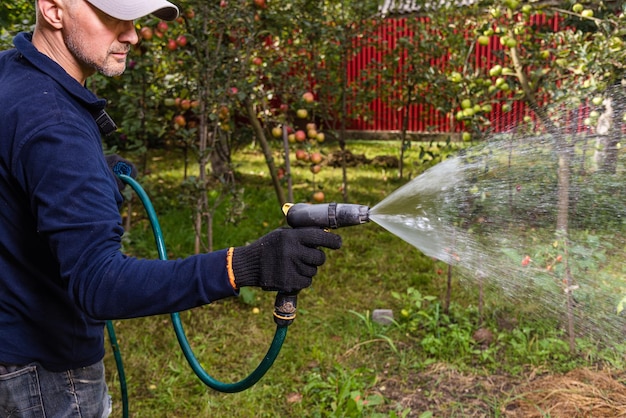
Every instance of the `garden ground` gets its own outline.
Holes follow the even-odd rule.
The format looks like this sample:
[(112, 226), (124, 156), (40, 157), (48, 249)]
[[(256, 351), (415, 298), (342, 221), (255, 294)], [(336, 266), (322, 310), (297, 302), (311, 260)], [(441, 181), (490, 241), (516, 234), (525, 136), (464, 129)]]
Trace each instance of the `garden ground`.
[(489, 417), (498, 416), (514, 418), (526, 418), (621, 417), (626, 416), (626, 387), (623, 383), (626, 375), (622, 370), (617, 374), (608, 370), (576, 369), (564, 374), (554, 374), (531, 369), (524, 378), (494, 374), (479, 375), (462, 373), (444, 364), (434, 364), (425, 371), (410, 376), (406, 381), (401, 383), (391, 378), (381, 381), (378, 387), (385, 397), (398, 403), (411, 410), (409, 417), (422, 417), (422, 411), (431, 411), (433, 417)]

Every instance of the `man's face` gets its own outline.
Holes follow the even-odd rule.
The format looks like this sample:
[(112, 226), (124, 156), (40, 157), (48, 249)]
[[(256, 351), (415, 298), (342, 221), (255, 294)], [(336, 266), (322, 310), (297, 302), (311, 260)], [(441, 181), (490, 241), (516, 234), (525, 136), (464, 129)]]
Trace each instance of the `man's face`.
[(133, 21), (122, 21), (114, 18), (94, 7), (85, 0), (71, 0), (68, 10), (69, 17), (64, 28), (63, 36), (65, 44), (86, 77), (97, 71), (107, 76), (115, 76), (120, 75), (125, 71), (127, 58), (131, 45), (138, 43), (138, 38)]

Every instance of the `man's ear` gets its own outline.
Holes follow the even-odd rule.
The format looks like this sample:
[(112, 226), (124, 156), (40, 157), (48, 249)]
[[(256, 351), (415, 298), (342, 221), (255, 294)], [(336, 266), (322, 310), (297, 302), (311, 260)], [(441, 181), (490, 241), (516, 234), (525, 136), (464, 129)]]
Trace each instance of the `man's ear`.
[(62, 20), (64, 10), (63, 9), (63, 3), (56, 0), (37, 0), (38, 16), (40, 18), (50, 26), (56, 29), (60, 29), (63, 27)]

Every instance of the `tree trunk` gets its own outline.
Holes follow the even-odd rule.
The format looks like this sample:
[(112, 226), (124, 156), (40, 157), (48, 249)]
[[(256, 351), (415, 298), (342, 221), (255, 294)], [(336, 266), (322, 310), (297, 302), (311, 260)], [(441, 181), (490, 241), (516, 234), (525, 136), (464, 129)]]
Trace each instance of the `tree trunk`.
[(285, 124), (282, 128), (282, 137), (284, 150), (285, 170), (285, 174), (287, 177), (287, 196), (288, 202), (294, 202), (293, 189), (293, 179), (291, 175), (290, 155), (287, 126), (286, 128)]
[(342, 68), (343, 68), (341, 84), (342, 88), (341, 94), (342, 106), (342, 112), (340, 132), (338, 140), (341, 152), (342, 182), (342, 197), (344, 202), (349, 202), (348, 187), (348, 183), (346, 159), (346, 148), (345, 135), (346, 129), (347, 107), (347, 97), (346, 99), (347, 91), (348, 70), (347, 61), (347, 47), (344, 40), (342, 59)]
[(259, 141), (271, 176), (273, 185), (281, 208), (286, 202), (283, 189), (278, 178), (277, 171), (271, 148), (268, 142), (264, 131), (257, 117), (257, 115), (251, 100), (247, 99), (246, 98), (245, 103), (246, 110), (255, 134)]
[[(573, 147), (554, 124), (543, 109), (539, 106), (534, 91), (531, 87), (526, 74), (520, 60), (518, 51), (515, 47), (510, 49), (510, 54), (517, 77), (524, 93), (524, 100), (534, 112), (554, 141), (555, 150), (558, 156), (558, 168), (556, 233), (567, 249), (568, 238), (570, 193), (571, 166)], [(565, 284), (567, 314), (567, 324), (570, 352), (575, 352), (574, 313), (574, 302), (572, 293), (574, 289), (573, 278), (570, 271), (567, 267), (563, 280)], [(565, 262), (568, 262), (566, 253)]]
[[(195, 235), (194, 249), (196, 254), (202, 252), (202, 228), (204, 215), (209, 213), (208, 209), (207, 190), (207, 176), (206, 172), (207, 164), (207, 151), (209, 139), (208, 128), (208, 122), (206, 116), (204, 101), (201, 105), (201, 115), (199, 123), (199, 142), (198, 175), (199, 191), (196, 202), (196, 210), (194, 223)], [(207, 251), (212, 251), (212, 237), (207, 237)], [(207, 218), (207, 223), (210, 224), (212, 218), (209, 214)]]

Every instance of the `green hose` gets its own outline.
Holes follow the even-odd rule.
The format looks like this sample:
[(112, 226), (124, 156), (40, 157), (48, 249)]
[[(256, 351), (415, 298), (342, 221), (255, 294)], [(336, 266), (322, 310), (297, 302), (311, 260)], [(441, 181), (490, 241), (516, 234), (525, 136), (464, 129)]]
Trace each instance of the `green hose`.
[(118, 372), (120, 384), (121, 393), (122, 397), (123, 413), (124, 418), (128, 417), (129, 411), (128, 395), (126, 382), (124, 369), (121, 354), (117, 340), (114, 328), (112, 321), (106, 321), (106, 326), (109, 337), (109, 339), (113, 352)]
[[(260, 380), (271, 367), (280, 352), (287, 333), (288, 325), (278, 325), (269, 349), (255, 370), (247, 377), (238, 382), (232, 383), (226, 383), (216, 380), (206, 372), (195, 357), (187, 339), (178, 313), (171, 313), (172, 324), (180, 346), (193, 371), (204, 384), (217, 391), (228, 393), (235, 393), (248, 389)], [(167, 254), (162, 232), (153, 206), (147, 194), (138, 182), (123, 172), (114, 169), (118, 177), (125, 183), (131, 186), (140, 199), (147, 213), (152, 228), (160, 260), (167, 260)], [(118, 370), (123, 403), (123, 417), (128, 418), (128, 401), (125, 377), (121, 355), (112, 323), (107, 320), (107, 327)]]

